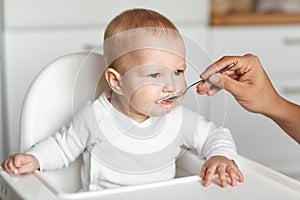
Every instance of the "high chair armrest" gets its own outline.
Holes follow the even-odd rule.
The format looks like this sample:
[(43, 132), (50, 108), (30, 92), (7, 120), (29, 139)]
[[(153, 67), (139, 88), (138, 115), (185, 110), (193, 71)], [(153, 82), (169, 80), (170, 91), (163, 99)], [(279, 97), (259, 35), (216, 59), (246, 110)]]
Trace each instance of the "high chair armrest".
[(58, 198), (52, 193), (51, 193), (49, 189), (45, 187), (46, 186), (40, 183), (42, 182), (38, 179), (34, 173), (30, 174), (19, 175), (9, 174), (6, 172), (1, 168), (0, 169), (0, 199), (5, 200), (11, 200), (32, 199), (37, 199), (54, 200)]

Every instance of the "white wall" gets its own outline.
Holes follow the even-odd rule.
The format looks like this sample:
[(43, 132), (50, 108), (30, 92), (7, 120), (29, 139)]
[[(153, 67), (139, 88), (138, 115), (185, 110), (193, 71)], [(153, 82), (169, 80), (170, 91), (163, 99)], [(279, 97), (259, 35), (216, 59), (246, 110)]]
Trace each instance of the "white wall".
[(6, 150), (6, 147), (7, 141), (5, 141), (4, 130), (4, 115), (5, 117), (4, 108), (4, 100), (3, 102), (4, 92), (3, 90), (4, 86), (4, 80), (5, 80), (3, 75), (4, 65), (4, 60), (3, 33), (3, 2), (4, 1), (0, 0), (0, 160), (2, 160), (4, 158)]

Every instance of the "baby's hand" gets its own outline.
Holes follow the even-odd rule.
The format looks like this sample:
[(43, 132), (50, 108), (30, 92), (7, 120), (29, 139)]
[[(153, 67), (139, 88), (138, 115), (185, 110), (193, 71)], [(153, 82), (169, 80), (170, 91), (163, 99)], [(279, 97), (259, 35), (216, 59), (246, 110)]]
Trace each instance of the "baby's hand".
[(11, 173), (17, 174), (30, 173), (35, 172), (33, 171), (39, 168), (39, 163), (35, 156), (34, 156), (30, 154), (24, 154), (18, 153), (20, 154), (15, 154), (10, 156), (3, 161), (1, 166), (6, 172)]
[(238, 178), (240, 183), (244, 182), (244, 178), (243, 175), (234, 161), (230, 160), (227, 158), (223, 156), (214, 156), (212, 157), (206, 161), (202, 167), (200, 175), (204, 182), (204, 186), (209, 186), (215, 174), (219, 174), (218, 175), (220, 181), (221, 187), (225, 188), (227, 185), (226, 174), (228, 174), (231, 181), (231, 186), (236, 186), (236, 179)]

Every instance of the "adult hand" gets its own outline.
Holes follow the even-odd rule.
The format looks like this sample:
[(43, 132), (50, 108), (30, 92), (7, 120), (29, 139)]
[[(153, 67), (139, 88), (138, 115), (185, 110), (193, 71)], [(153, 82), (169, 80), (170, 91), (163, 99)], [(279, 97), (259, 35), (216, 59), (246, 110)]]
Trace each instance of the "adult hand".
[[(200, 75), (202, 79), (208, 79), (203, 83), (198, 85), (197, 90), (198, 94), (202, 94), (213, 95), (221, 88), (226, 90), (230, 92), (238, 102), (242, 106), (247, 110), (252, 112), (266, 114), (272, 107), (273, 101), (280, 98), (280, 97), (274, 88), (270, 80), (262, 67), (261, 63), (257, 57), (250, 54), (247, 54), (243, 56), (226, 56), (217, 61), (209, 67)], [(217, 72), (234, 62), (238, 62), (235, 66), (229, 70), (221, 74)]]

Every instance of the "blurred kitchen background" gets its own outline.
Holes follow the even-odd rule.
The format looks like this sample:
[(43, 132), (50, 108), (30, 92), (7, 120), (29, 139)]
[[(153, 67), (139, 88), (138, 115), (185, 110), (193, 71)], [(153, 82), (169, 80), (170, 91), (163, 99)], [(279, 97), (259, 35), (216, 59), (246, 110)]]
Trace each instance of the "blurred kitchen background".
[[(300, 105), (300, 0), (172, 0), (46, 0), (0, 0), (0, 86), (1, 91), (0, 106), (0, 160), (12, 153), (18, 152), (20, 116), (22, 105), (26, 92), (34, 78), (47, 63), (64, 54), (82, 51), (89, 51), (102, 42), (104, 29), (109, 20), (126, 8), (142, 7), (151, 8), (160, 12), (173, 21), (185, 35), (190, 37), (205, 48), (213, 61), (225, 55), (242, 55), (246, 53), (252, 53), (258, 56), (275, 86), (281, 95)], [(225, 126), (231, 130), (237, 145), (240, 154), (297, 179), (300, 180), (300, 146), (288, 136), (270, 120), (262, 116), (245, 111), (237, 104), (231, 96), (227, 94), (226, 117)], [(208, 109), (202, 114), (209, 118), (216, 119), (224, 116), (224, 108), (218, 105), (218, 97), (223, 102), (224, 96), (218, 95), (212, 98), (208, 97), (202, 98), (207, 107), (214, 105), (213, 113)]]

